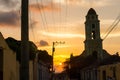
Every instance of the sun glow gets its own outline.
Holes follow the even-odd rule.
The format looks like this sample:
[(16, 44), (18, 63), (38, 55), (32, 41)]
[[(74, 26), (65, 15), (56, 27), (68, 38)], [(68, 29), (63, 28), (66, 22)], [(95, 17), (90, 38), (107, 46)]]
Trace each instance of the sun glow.
[(62, 63), (59, 63), (59, 65), (62, 65)]

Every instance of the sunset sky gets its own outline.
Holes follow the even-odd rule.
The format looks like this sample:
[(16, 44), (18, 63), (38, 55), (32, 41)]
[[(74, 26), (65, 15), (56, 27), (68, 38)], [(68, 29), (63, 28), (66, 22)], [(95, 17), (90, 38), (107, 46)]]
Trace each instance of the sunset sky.
[[(29, 39), (35, 43), (38, 47), (39, 49), (46, 50), (48, 51), (51, 56), (52, 52), (52, 43), (57, 41), (58, 42), (65, 42), (65, 44), (59, 44), (59, 43), (55, 45), (55, 54), (54, 58), (55, 68), (56, 72), (63, 68), (62, 67), (62, 62), (67, 58), (69, 58), (71, 53), (73, 53), (73, 55), (80, 55), (84, 49), (84, 45), (83, 41), (85, 40), (85, 32), (84, 27), (85, 29), (84, 21), (85, 23), (85, 17), (88, 11), (91, 7), (94, 8), (99, 16), (101, 32), (101, 38), (105, 37), (103, 36), (102, 36), (106, 31), (112, 24), (117, 17), (120, 16), (120, 0), (30, 0), (29, 11), (30, 26), (29, 27)], [(5, 38), (10, 37), (12, 37), (18, 40), (19, 40), (21, 39), (20, 16), (21, 11), (20, 10), (21, 6), (20, 1), (22, 0), (0, 0), (0, 31), (3, 35)], [(107, 50), (110, 54), (113, 54), (117, 52), (120, 52), (120, 24), (118, 24), (115, 28), (110, 34), (103, 42), (103, 48)]]

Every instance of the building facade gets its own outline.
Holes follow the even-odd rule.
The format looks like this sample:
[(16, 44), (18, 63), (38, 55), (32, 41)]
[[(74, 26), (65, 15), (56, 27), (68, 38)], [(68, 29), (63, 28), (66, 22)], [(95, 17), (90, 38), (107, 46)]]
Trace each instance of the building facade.
[(65, 73), (64, 72), (60, 73), (55, 73), (54, 76), (54, 80), (71, 80), (67, 77), (69, 76)]
[[(81, 70), (80, 68), (80, 72), (81, 80), (120, 80), (120, 73), (119, 75), (120, 71), (120, 59), (119, 55), (110, 55), (110, 54), (106, 52), (108, 51), (103, 50), (102, 43), (102, 39), (100, 37), (100, 22), (98, 18), (98, 15), (97, 15), (95, 10), (92, 8), (90, 8), (86, 16), (85, 27), (85, 34), (86, 38), (84, 42), (85, 44), (85, 49), (84, 54), (81, 55), (85, 55), (83, 56), (88, 58), (83, 62), (86, 63), (88, 62), (88, 64), (86, 64)], [(92, 56), (91, 60), (90, 58), (89, 60), (90, 56)], [(92, 59), (95, 58), (95, 59), (93, 62)]]
[(100, 79), (97, 79), (97, 75), (98, 77), (97, 72), (97, 68), (95, 67), (88, 67), (81, 70), (81, 72), (80, 77), (81, 75), (81, 80), (98, 80)]
[(50, 73), (49, 66), (41, 61), (38, 61), (37, 66), (37, 80), (50, 80), (51, 77)]
[(16, 71), (17, 73), (16, 68), (16, 53), (11, 50), (8, 46), (4, 39), (4, 38), (0, 32), (0, 80), (17, 80), (16, 73), (17, 75)]
[(111, 80), (109, 79), (114, 80), (120, 80), (120, 62), (118, 63), (111, 64), (99, 66), (98, 69), (98, 76), (99, 80)]
[[(0, 80), (20, 80), (20, 65), (19, 61), (16, 60), (16, 53), (8, 47), (8, 46), (4, 38), (0, 32)], [(29, 78), (30, 80), (34, 80), (33, 77), (33, 61), (29, 61)]]

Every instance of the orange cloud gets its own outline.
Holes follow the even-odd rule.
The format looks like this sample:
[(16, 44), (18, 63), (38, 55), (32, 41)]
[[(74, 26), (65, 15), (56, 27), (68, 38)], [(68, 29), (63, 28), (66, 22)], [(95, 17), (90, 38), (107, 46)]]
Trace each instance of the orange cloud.
[(56, 5), (52, 3), (46, 4), (42, 4), (40, 3), (36, 4), (38, 3), (34, 4), (31, 4), (30, 6), (30, 10), (34, 12), (41, 12), (42, 10), (45, 11), (60, 11), (60, 8)]

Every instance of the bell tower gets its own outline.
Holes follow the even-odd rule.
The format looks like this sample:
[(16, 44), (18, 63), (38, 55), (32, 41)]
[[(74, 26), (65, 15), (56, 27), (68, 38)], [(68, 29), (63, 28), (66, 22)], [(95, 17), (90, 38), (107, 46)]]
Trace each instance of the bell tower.
[(102, 45), (102, 40), (100, 36), (100, 22), (98, 18), (98, 15), (97, 15), (95, 10), (92, 8), (90, 8), (86, 16), (85, 27), (85, 37), (86, 37), (84, 42), (85, 44), (85, 48), (86, 56), (90, 55), (94, 55), (98, 58), (102, 58), (102, 52), (103, 54), (102, 50), (103, 52)]

